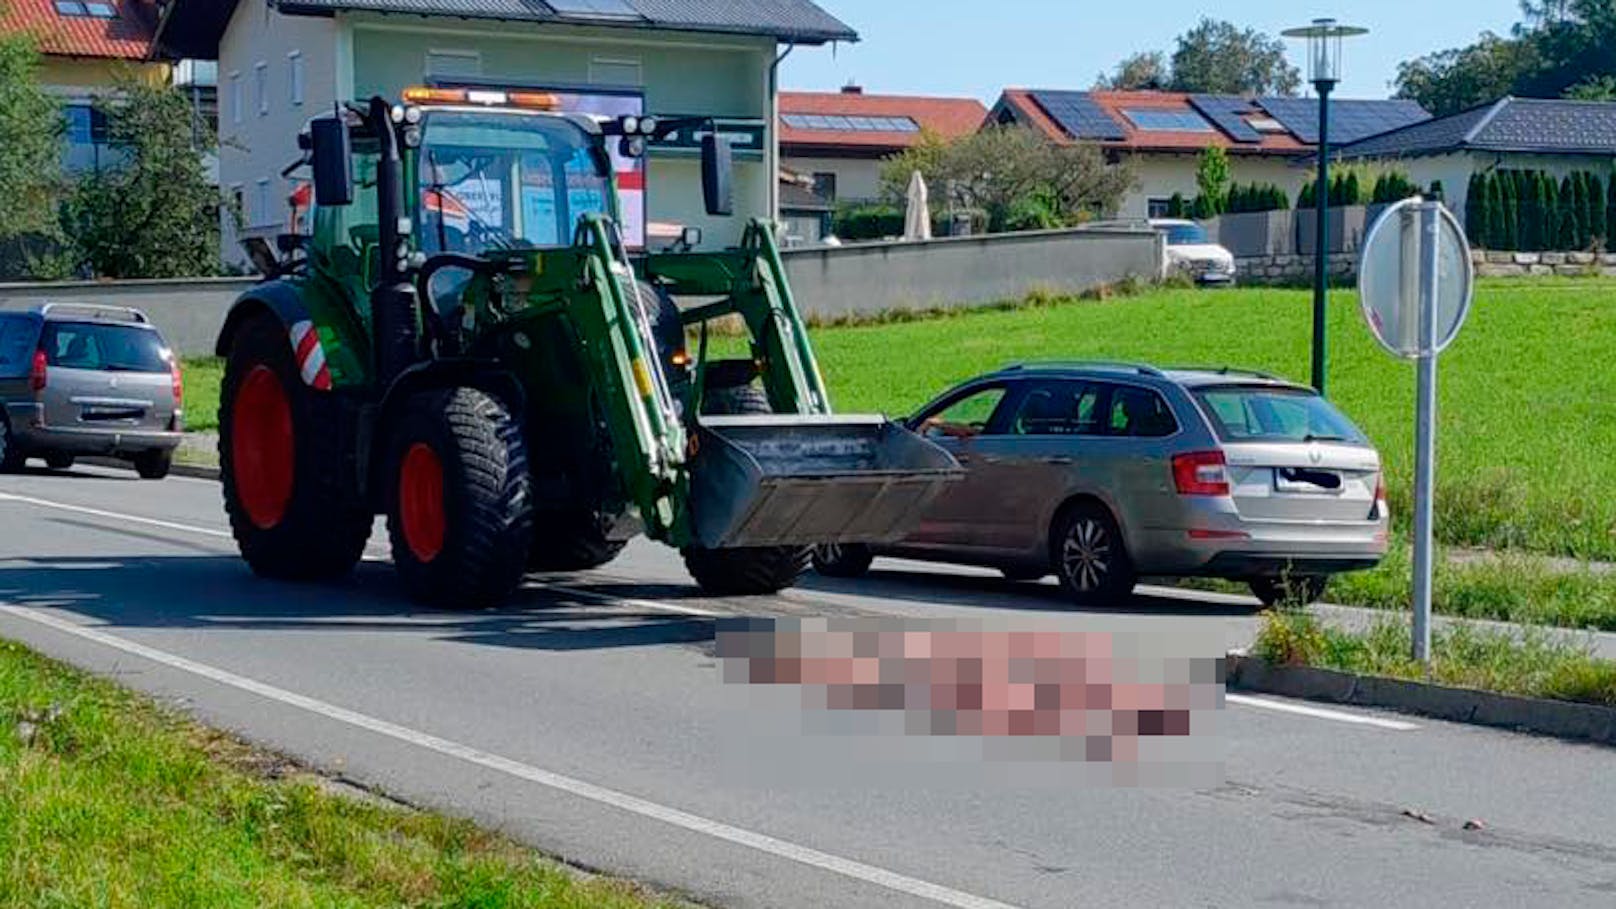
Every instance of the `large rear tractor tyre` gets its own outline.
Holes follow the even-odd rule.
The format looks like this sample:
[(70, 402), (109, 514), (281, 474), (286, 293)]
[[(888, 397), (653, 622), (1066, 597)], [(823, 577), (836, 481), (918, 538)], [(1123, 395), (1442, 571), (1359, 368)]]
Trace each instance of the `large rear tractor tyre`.
[[(248, 321), (238, 332), (229, 355), (221, 393), (219, 453), (224, 500), (232, 531), (241, 553), (254, 572), (263, 577), (294, 580), (328, 579), (346, 574), (359, 562), (374, 519), (367, 508), (352, 504), (360, 498), (343, 485), (346, 474), (338, 431), (339, 409), (328, 393), (316, 392), (302, 382), (287, 332), (276, 318), (261, 316)], [(141, 471), (143, 477), (157, 473), (155, 459)]]
[(466, 609), (496, 607), (518, 587), (529, 559), (533, 526), (532, 497), (527, 450), (520, 423), (499, 400), (477, 389), (461, 388), (426, 391), (406, 401), (392, 435), (382, 481), (388, 496), (388, 523), (395, 565), (412, 596), (434, 606)]
[(539, 572), (562, 572), (588, 570), (608, 564), (620, 554), (627, 542), (608, 540), (593, 517), (576, 515), (558, 516), (536, 521), (528, 566), (529, 570)]
[[(772, 594), (795, 585), (808, 566), (811, 549), (798, 546), (720, 549), (688, 548), (683, 551), (684, 562), (690, 574), (705, 591), (717, 595), (751, 595)], [(767, 395), (760, 387), (747, 385), (709, 390), (704, 396), (702, 412), (708, 415), (765, 415), (773, 413)]]

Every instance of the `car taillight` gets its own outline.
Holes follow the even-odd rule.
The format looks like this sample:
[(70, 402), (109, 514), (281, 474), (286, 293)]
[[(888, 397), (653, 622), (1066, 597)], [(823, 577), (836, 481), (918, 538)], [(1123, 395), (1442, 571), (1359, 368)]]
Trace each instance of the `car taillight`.
[(1387, 489), (1384, 472), (1377, 475), (1377, 484), (1375, 489), (1374, 500), (1378, 503), (1387, 501)]
[(47, 385), (47, 357), (44, 350), (36, 350), (33, 357), (30, 374), (30, 389), (36, 393), (44, 390)]
[(1205, 496), (1226, 496), (1230, 494), (1230, 486), (1224, 454), (1220, 451), (1206, 451), (1182, 454), (1172, 457), (1172, 468), (1177, 492), (1182, 495)]
[(181, 367), (178, 359), (174, 357), (171, 361), (171, 375), (173, 403), (177, 409), (181, 406), (183, 399), (183, 380)]

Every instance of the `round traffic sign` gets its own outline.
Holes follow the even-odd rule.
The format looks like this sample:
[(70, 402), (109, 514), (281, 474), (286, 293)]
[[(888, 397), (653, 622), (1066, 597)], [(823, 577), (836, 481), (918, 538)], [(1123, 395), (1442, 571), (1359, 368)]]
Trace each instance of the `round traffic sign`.
[[(1468, 314), (1472, 302), (1474, 275), (1469, 245), (1453, 213), (1439, 203), (1413, 198), (1389, 206), (1374, 223), (1365, 239), (1360, 259), (1358, 282), (1363, 316), (1375, 338), (1392, 354), (1409, 359), (1438, 354), (1452, 342)], [(1434, 332), (1425, 335), (1421, 311), (1426, 248), (1426, 218), (1436, 218), (1436, 266)]]

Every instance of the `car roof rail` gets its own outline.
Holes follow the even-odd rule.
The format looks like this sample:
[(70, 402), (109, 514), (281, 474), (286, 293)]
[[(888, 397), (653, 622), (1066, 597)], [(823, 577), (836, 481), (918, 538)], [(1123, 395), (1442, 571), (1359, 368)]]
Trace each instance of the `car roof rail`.
[(1164, 379), (1165, 374), (1162, 370), (1148, 364), (1126, 361), (1104, 360), (1073, 360), (1071, 361), (1038, 361), (1017, 363), (1006, 366), (1001, 372), (1009, 372), (1038, 369), (1088, 369), (1133, 372), (1141, 375)]
[(1272, 373), (1260, 370), (1229, 366), (1225, 365), (1217, 367), (1195, 366), (1179, 366), (1169, 367), (1170, 371), (1187, 372), (1195, 372), (1235, 376), (1243, 376), (1279, 382), (1287, 382), (1284, 378)]
[(48, 318), (56, 314), (72, 315), (76, 314), (93, 319), (109, 319), (116, 318), (140, 324), (150, 324), (150, 318), (142, 311), (131, 307), (122, 307), (94, 304), (72, 303), (48, 303), (39, 307), (37, 311), (40, 316)]

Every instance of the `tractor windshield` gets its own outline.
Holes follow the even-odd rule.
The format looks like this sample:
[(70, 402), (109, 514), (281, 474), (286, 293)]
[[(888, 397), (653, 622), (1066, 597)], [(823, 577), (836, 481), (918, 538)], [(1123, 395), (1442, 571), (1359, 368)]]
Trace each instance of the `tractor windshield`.
[(423, 251), (477, 253), (500, 249), (564, 246), (571, 243), (578, 218), (589, 213), (615, 215), (608, 160), (596, 149), (591, 136), (573, 122), (560, 117), (518, 112), (442, 110), (427, 112), (419, 158), (419, 246)]

